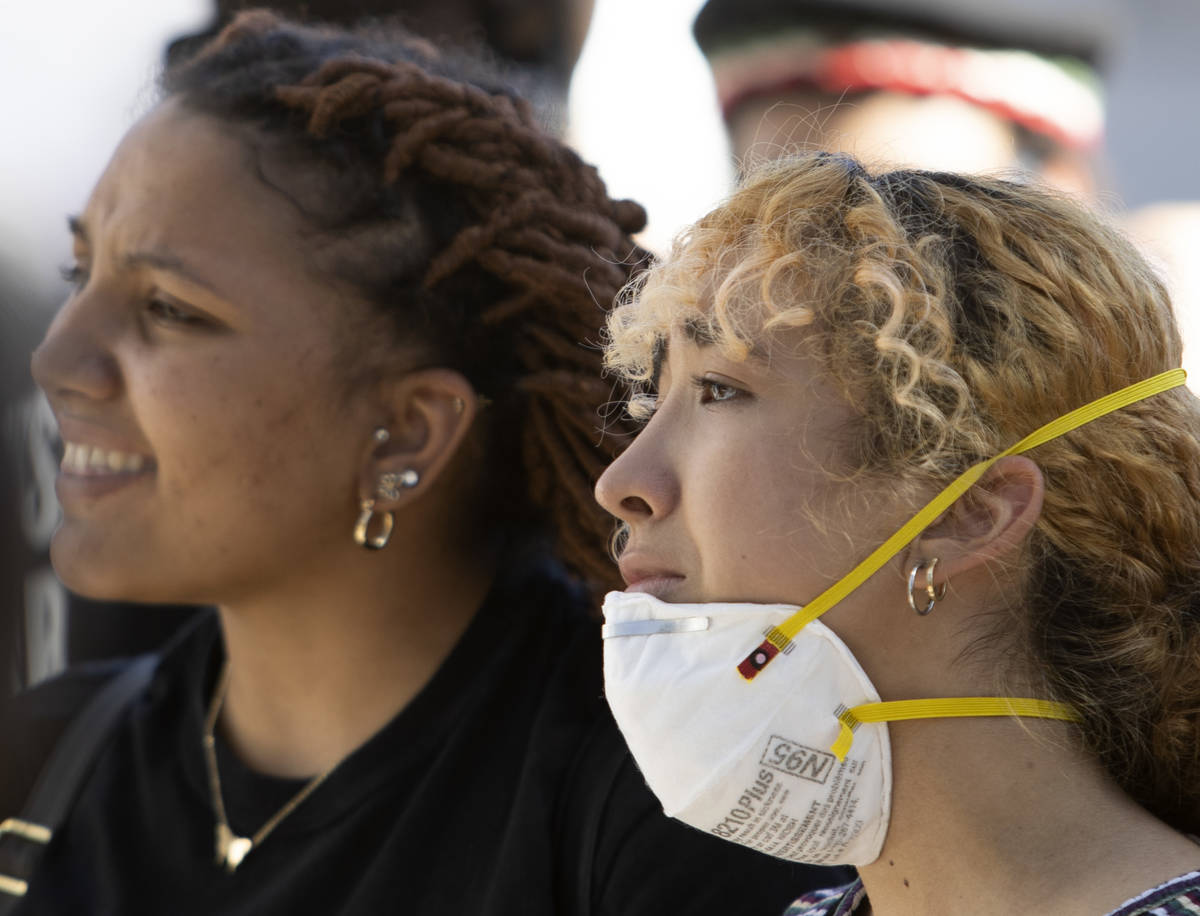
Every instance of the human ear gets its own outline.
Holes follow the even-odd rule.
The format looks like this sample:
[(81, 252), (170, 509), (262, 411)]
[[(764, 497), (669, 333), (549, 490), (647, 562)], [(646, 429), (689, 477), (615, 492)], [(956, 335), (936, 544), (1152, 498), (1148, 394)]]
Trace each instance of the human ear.
[(458, 451), (471, 427), (479, 405), (479, 398), (466, 378), (456, 370), (433, 368), (409, 372), (383, 383), (385, 409), (389, 416), (374, 436), (362, 463), (359, 485), (360, 497), (372, 499), (379, 510), (390, 511), (402, 507), (433, 485)]
[(1011, 553), (1023, 543), (1040, 515), (1044, 496), (1044, 480), (1039, 467), (1030, 459), (1020, 454), (998, 459), (974, 486), (910, 545), (907, 562), (911, 564), (936, 557), (939, 561), (935, 571), (935, 587), (956, 576)]

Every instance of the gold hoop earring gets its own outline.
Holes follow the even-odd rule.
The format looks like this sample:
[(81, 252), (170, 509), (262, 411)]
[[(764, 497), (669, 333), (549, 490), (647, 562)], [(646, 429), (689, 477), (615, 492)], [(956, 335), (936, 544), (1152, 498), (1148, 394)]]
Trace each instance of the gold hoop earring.
[[(929, 615), (937, 602), (945, 597), (948, 583), (944, 581), (940, 587), (935, 588), (934, 581), (934, 572), (940, 558), (934, 557), (929, 560), (922, 560), (913, 565), (909, 573), (908, 578), (907, 600), (911, 609), (921, 616)], [(924, 597), (925, 605), (918, 607), (916, 601), (915, 593), (917, 576), (923, 569), (925, 573)]]
[(376, 513), (374, 508), (375, 500), (367, 497), (360, 502), (360, 513), (357, 519), (353, 534), (355, 542), (359, 545), (369, 550), (379, 550), (386, 546), (392, 532), (394, 520), (391, 511), (379, 512), (381, 519), (381, 528), (378, 534), (369, 537), (368, 532), (370, 524)]

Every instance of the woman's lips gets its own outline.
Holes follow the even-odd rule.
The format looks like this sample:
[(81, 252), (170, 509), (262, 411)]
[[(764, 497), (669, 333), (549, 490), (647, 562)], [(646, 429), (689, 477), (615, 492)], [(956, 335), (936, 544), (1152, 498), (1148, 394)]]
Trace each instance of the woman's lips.
[(647, 593), (660, 598), (685, 579), (682, 575), (672, 574), (659, 574), (646, 576), (627, 582), (627, 591)]
[(628, 591), (649, 593), (658, 597), (684, 580), (684, 575), (670, 568), (652, 561), (648, 562), (635, 556), (625, 555), (619, 563), (620, 570)]

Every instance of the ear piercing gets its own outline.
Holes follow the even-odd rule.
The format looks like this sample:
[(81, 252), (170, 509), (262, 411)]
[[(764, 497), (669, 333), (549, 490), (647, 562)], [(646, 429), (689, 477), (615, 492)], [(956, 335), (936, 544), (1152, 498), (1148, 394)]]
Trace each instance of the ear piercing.
[(369, 529), (376, 514), (374, 507), (375, 501), (369, 498), (361, 500), (360, 507), (360, 513), (356, 521), (353, 534), (355, 542), (359, 545), (370, 550), (379, 550), (386, 546), (392, 532), (394, 520), (392, 513), (386, 511), (378, 513), (380, 517), (379, 531), (373, 535), (369, 534)]
[(399, 472), (387, 472), (380, 475), (377, 485), (376, 494), (380, 499), (393, 500), (400, 498), (402, 489), (410, 489), (416, 487), (420, 480), (420, 474), (414, 469), (409, 468)]
[[(411, 489), (419, 484), (420, 474), (412, 468), (399, 472), (388, 472), (381, 475), (378, 481), (375, 498), (363, 498), (360, 503), (360, 512), (355, 525), (353, 535), (356, 543), (370, 550), (379, 550), (386, 546), (392, 532), (394, 521), (392, 512), (375, 510), (376, 499), (391, 500), (398, 499), (402, 489)], [(370, 530), (377, 515), (379, 519), (376, 533), (372, 535)]]
[[(385, 500), (395, 500), (399, 498), (402, 490), (416, 488), (420, 480), (420, 475), (415, 469), (409, 468), (398, 472), (386, 472), (380, 475), (376, 484), (375, 498)], [(372, 433), (372, 439), (379, 444), (387, 443), (390, 439), (390, 431), (385, 427), (381, 426), (374, 429)]]
[[(928, 560), (922, 560), (913, 565), (909, 573), (907, 598), (910, 608), (920, 616), (924, 616), (930, 613), (937, 601), (942, 600), (945, 596), (948, 583), (944, 582), (936, 589), (934, 585), (934, 571), (939, 562), (939, 558), (934, 557)], [(917, 606), (917, 597), (914, 593), (917, 587), (917, 576), (923, 569), (925, 574), (924, 595), (920, 597), (923, 602), (922, 606)]]
[[(360, 511), (352, 534), (356, 543), (370, 550), (379, 550), (386, 546), (392, 532), (394, 521), (393, 514), (389, 511), (375, 509), (376, 500), (395, 500), (399, 498), (402, 490), (416, 487), (421, 479), (417, 470), (410, 468), (397, 472), (385, 472), (379, 476), (374, 496), (360, 500)], [(390, 441), (390, 431), (381, 426), (374, 429), (371, 436), (375, 443), (382, 444)], [(376, 530), (374, 534), (370, 533), (373, 526)], [(378, 515), (378, 525), (374, 523)]]

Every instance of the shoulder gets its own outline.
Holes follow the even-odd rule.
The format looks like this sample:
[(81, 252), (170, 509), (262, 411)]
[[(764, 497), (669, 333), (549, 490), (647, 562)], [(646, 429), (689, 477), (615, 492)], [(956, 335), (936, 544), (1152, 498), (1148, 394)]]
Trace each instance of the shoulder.
[(0, 779), (0, 815), (13, 814), (21, 808), (42, 766), (67, 726), (92, 698), (122, 670), (124, 660), (109, 660), (78, 667), (35, 686), (10, 699), (0, 711), (0, 726), (5, 734), (18, 736), (5, 754), (4, 767)]
[[(20, 693), (9, 702), (8, 712), (17, 722), (35, 727), (68, 722), (108, 683), (128, 668), (133, 661), (146, 656), (125, 656), (91, 661), (73, 666), (61, 674), (38, 684)], [(216, 614), (206, 611), (196, 615), (195, 619), (188, 622), (154, 655), (160, 659), (157, 676), (167, 677), (198, 648), (206, 650), (217, 636)]]
[[(18, 736), (12, 744), (13, 752), (6, 752), (0, 772), (0, 816), (20, 810), (43, 766), (70, 724), (105, 687), (130, 667), (136, 658), (115, 658), (90, 662), (73, 667), (60, 675), (27, 689), (0, 706), (0, 728), (3, 734)], [(210, 615), (199, 615), (198, 619), (166, 647), (152, 683), (169, 676), (173, 661), (199, 638), (203, 639), (215, 626)]]
[(548, 558), (537, 562), (528, 560), (522, 569), (511, 571), (494, 590), (482, 612), (488, 632), (489, 657), (505, 656), (505, 662), (498, 670), (513, 686), (533, 694), (541, 707), (550, 709), (557, 718), (575, 718), (592, 724), (605, 706), (602, 696), (602, 662), (597, 609), (583, 588), (568, 578)]
[(1108, 916), (1194, 916), (1200, 912), (1200, 871), (1193, 871), (1153, 888), (1121, 905), (1118, 909), (1111, 912)]
[(865, 896), (863, 884), (857, 880), (847, 885), (814, 891), (804, 895), (793, 902), (785, 912), (783, 916), (841, 916), (855, 912)]

